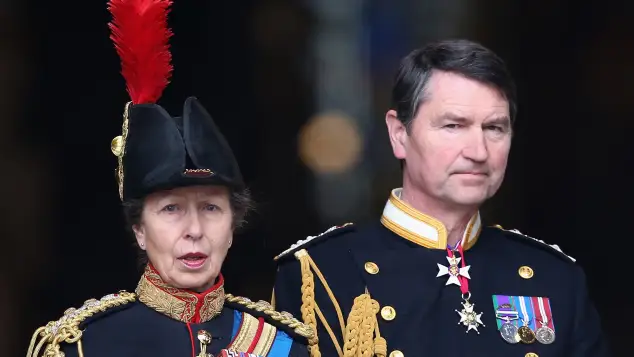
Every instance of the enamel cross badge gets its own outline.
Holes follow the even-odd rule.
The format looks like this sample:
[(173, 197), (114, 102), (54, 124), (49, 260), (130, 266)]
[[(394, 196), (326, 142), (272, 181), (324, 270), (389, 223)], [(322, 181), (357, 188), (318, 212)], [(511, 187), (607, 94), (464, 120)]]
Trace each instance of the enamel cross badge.
[(449, 267), (444, 266), (438, 263), (437, 263), (439, 270), (437, 277), (440, 277), (445, 275), (449, 275), (446, 285), (454, 284), (459, 286), (461, 285), (460, 281), (458, 277), (461, 276), (470, 280), (469, 271), (470, 266), (460, 267), (458, 265), (462, 259), (459, 257), (449, 257), (448, 255), (447, 259), (449, 263)]
[(468, 300), (462, 303), (463, 307), (461, 311), (455, 310), (460, 315), (460, 319), (459, 324), (462, 324), (467, 327), (467, 334), (471, 329), (475, 330), (479, 335), (478, 326), (485, 326), (482, 321), (481, 318), (482, 313), (476, 313), (474, 310), (474, 304), (471, 304)]

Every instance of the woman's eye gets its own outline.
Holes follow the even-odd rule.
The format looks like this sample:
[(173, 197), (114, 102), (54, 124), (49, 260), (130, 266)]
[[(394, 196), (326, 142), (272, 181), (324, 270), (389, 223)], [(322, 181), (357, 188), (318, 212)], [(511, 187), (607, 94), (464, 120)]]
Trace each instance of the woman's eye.
[(168, 212), (174, 212), (178, 210), (178, 206), (175, 204), (168, 204), (170, 205), (166, 205), (162, 210)]
[(214, 211), (219, 210), (219, 207), (217, 205), (211, 204), (209, 204), (205, 206), (205, 210), (210, 211)]

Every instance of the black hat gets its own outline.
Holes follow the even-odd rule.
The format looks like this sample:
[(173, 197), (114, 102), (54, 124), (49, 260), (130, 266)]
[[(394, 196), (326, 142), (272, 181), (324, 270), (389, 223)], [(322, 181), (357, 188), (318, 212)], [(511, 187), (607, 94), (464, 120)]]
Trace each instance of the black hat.
[(122, 70), (132, 101), (125, 105), (122, 134), (112, 141), (111, 149), (118, 158), (117, 178), (120, 197), (123, 201), (141, 198), (152, 192), (193, 185), (222, 185), (237, 189), (243, 188), (244, 184), (239, 168), (231, 149), (206, 109), (195, 97), (190, 97), (185, 101), (182, 116), (173, 117), (156, 102), (169, 82), (172, 69), (168, 40), (172, 33), (167, 26), (167, 16), (171, 2), (166, 0), (110, 0), (109, 9), (113, 16), (110, 26), (114, 43), (122, 63)]

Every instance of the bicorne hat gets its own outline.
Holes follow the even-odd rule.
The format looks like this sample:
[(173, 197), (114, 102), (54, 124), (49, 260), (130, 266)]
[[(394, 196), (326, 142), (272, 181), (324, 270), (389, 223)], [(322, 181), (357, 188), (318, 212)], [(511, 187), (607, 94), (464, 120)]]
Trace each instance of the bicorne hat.
[(172, 2), (165, 0), (109, 0), (109, 9), (114, 19), (109, 25), (112, 39), (122, 64), (122, 72), (131, 100), (125, 106), (123, 118), (122, 134), (113, 139), (111, 149), (118, 159), (116, 174), (121, 201), (139, 199), (153, 192), (191, 185), (222, 185), (237, 189), (243, 188), (244, 184), (237, 162), (231, 149), (210, 115), (197, 98), (191, 96), (185, 100), (182, 116), (173, 117), (162, 107), (157, 102), (168, 83), (172, 72), (171, 57), (168, 41), (172, 34), (167, 25), (167, 18)]

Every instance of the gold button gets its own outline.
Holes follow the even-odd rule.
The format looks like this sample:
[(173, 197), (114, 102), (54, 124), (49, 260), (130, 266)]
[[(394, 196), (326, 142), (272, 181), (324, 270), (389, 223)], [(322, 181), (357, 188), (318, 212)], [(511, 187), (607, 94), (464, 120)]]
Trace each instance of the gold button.
[(121, 136), (116, 136), (111, 142), (111, 150), (114, 155), (118, 157), (119, 156), (123, 153), (124, 143), (123, 137)]
[(534, 273), (533, 269), (528, 266), (521, 266), (518, 271), (519, 275), (523, 278), (525, 279), (529, 279), (533, 277)]
[(530, 353), (526, 353), (525, 356), (526, 357), (539, 357), (536, 353), (528, 352)]
[(396, 315), (396, 312), (394, 308), (390, 306), (384, 306), (381, 310), (381, 315), (385, 320), (390, 321), (394, 319)]
[(392, 351), (389, 355), (389, 357), (404, 357), (404, 355), (401, 351), (397, 350)]
[(365, 265), (365, 270), (370, 274), (376, 274), (379, 272), (379, 268), (377, 264), (373, 262), (366, 262)]

